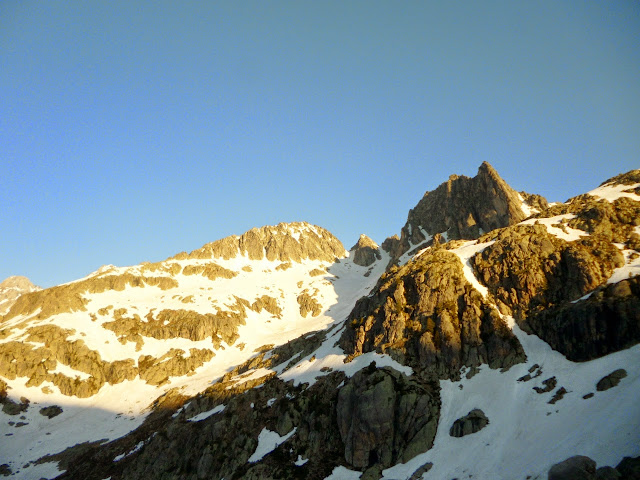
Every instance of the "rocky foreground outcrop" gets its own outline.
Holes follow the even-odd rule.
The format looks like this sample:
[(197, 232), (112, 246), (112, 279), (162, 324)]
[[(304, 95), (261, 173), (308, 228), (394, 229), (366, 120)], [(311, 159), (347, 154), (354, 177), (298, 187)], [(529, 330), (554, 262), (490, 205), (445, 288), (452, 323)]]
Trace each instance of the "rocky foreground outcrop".
[(547, 480), (640, 480), (640, 457), (626, 457), (615, 467), (603, 467), (597, 468), (596, 462), (587, 456), (578, 455), (567, 459), (553, 466), (549, 471)]
[[(540, 221), (550, 218), (564, 218), (561, 222), (548, 227), (542, 224), (520, 225), (494, 231), (479, 238), (479, 242), (491, 243), (483, 251), (475, 255), (471, 261), (477, 278), (487, 287), (494, 301), (503, 314), (512, 314), (523, 329), (534, 333), (570, 359), (576, 361), (590, 360), (640, 343), (640, 282), (637, 276), (608, 284), (609, 279), (614, 271), (640, 255), (640, 239), (636, 230), (640, 223), (640, 202), (624, 196), (611, 201), (586, 194), (572, 199), (565, 204), (554, 206), (535, 216)], [(565, 233), (571, 229), (578, 238), (570, 241), (560, 238), (552, 232), (556, 229)], [(623, 181), (632, 181), (640, 177), (640, 170), (617, 177)], [(612, 179), (604, 183), (616, 185), (616, 180)]]

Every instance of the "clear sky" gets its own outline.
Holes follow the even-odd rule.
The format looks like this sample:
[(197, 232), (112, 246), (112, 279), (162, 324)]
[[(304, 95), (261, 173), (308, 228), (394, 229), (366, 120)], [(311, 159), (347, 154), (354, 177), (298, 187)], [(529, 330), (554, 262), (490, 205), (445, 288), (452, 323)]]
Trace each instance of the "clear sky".
[(0, 276), (24, 275), (45, 287), (80, 278), (104, 264), (127, 265), (159, 260), (231, 234), (240, 234), (254, 226), (304, 220), (330, 229), (349, 249), (363, 232), (379, 242), (399, 231), (411, 207), (452, 173), (474, 176), (481, 161), (489, 161), (513, 188), (543, 195), (555, 202), (589, 190), (614, 175), (640, 166), (640, 3), (636, 1), (506, 2), (376, 1), (113, 1), (41, 2), (6, 0), (0, 2)]

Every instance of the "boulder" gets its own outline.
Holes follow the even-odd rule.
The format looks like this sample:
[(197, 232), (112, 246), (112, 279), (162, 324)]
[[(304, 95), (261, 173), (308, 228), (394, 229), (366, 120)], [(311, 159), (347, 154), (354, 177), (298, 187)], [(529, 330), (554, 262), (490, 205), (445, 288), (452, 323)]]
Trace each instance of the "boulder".
[(479, 431), (489, 424), (489, 420), (481, 409), (474, 409), (466, 415), (456, 420), (450, 428), (450, 436), (459, 438)]
[(552, 466), (548, 474), (548, 480), (596, 480), (596, 462), (585, 456), (574, 456)]
[(360, 469), (376, 466), (386, 468), (398, 462), (406, 462), (418, 454), (426, 451), (432, 446), (436, 431), (440, 406), (437, 387), (411, 379), (390, 368), (376, 369), (374, 363), (353, 376), (339, 392), (336, 408), (339, 431), (345, 446), (345, 460), (353, 466)]
[(618, 369), (599, 380), (596, 386), (597, 391), (605, 391), (618, 385), (621, 380), (627, 376), (626, 370), (622, 369)]

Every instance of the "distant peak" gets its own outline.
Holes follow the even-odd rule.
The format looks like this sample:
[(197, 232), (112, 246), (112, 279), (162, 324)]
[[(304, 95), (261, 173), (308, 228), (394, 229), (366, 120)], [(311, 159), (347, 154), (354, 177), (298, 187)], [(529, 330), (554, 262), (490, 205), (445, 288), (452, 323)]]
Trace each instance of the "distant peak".
[(305, 259), (331, 261), (345, 256), (346, 252), (342, 244), (335, 236), (325, 229), (307, 222), (291, 222), (289, 223), (280, 223), (274, 226), (256, 227), (239, 236), (233, 235), (205, 245), (189, 254), (179, 254), (175, 259), (188, 258), (195, 258), (199, 259), (218, 258), (231, 259), (239, 255), (246, 256), (253, 261), (262, 259), (299, 262)]
[(34, 289), (41, 289), (33, 284), (27, 277), (23, 276), (10, 276), (0, 283), (0, 288), (13, 288), (21, 290), (30, 291)]
[(353, 250), (358, 248), (369, 247), (374, 249), (378, 249), (379, 247), (371, 238), (364, 234), (361, 234), (358, 240), (354, 246), (350, 249)]
[(358, 241), (356, 243), (351, 249), (353, 253), (353, 260), (355, 264), (362, 266), (369, 266), (382, 258), (379, 250), (379, 246), (370, 238), (364, 234), (361, 234)]

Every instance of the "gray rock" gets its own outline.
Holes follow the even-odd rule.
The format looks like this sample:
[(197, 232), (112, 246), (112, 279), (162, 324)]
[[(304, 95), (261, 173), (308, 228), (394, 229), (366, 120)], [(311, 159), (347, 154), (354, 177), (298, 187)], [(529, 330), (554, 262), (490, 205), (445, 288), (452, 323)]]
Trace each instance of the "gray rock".
[[(291, 223), (281, 223), (275, 226), (266, 226), (259, 228), (255, 228), (239, 236), (234, 235), (205, 245), (189, 254), (180, 253), (172, 259), (183, 259), (187, 258), (198, 259), (220, 258), (229, 259), (243, 254), (254, 260), (259, 260), (265, 258), (271, 261), (278, 260), (284, 262), (288, 261), (299, 262), (305, 259), (332, 261), (346, 254), (344, 247), (338, 239), (325, 229), (305, 222), (293, 222)], [(293, 232), (300, 234), (295, 239)]]
[(596, 480), (596, 462), (585, 456), (574, 456), (552, 466), (548, 474), (548, 480)]
[(198, 460), (197, 473), (198, 479), (202, 479), (209, 478), (210, 470), (213, 463), (213, 455), (207, 450), (201, 457), (199, 461)]
[(369, 296), (360, 299), (349, 316), (340, 344), (351, 357), (372, 351), (389, 354), (399, 361), (425, 374), (434, 374), (441, 378), (459, 378), (461, 366), (474, 367), (486, 363), (492, 368), (507, 368), (526, 359), (520, 343), (498, 314), (472, 286), (464, 275), (461, 263), (456, 255), (441, 248), (427, 251), (417, 259), (400, 268), (395, 267), (382, 275), (376, 287)]
[[(482, 233), (515, 224), (524, 219), (525, 215), (521, 207), (522, 203), (517, 193), (503, 180), (489, 163), (483, 162), (476, 177), (471, 178), (464, 176), (452, 175), (447, 182), (443, 183), (434, 190), (426, 192), (423, 197), (409, 213), (407, 221), (401, 232), (401, 236), (398, 242), (388, 241), (383, 242), (383, 248), (391, 253), (393, 260), (397, 259), (414, 245), (424, 242), (425, 238), (422, 229), (432, 236), (438, 233), (447, 232), (448, 239), (477, 239)], [(541, 196), (537, 203), (544, 202)]]
[(433, 386), (410, 379), (390, 368), (376, 369), (374, 363), (354, 375), (339, 392), (336, 409), (339, 431), (345, 446), (345, 459), (356, 468), (363, 469), (376, 465), (385, 468), (399, 462), (405, 462), (430, 448), (436, 433), (439, 404), (438, 395)]
[(625, 480), (640, 480), (640, 457), (626, 457), (616, 466), (616, 470), (621, 474), (621, 478)]
[(465, 416), (458, 419), (454, 422), (450, 429), (450, 436), (459, 438), (479, 431), (489, 424), (489, 420), (481, 409), (474, 409)]
[(596, 474), (596, 478), (599, 480), (616, 480), (621, 479), (621, 474), (614, 468), (609, 466), (605, 466), (597, 469)]
[(50, 419), (61, 414), (64, 410), (62, 408), (56, 405), (52, 405), (52, 406), (41, 408), (39, 411), (40, 414), (49, 418)]
[(605, 391), (614, 387), (618, 385), (621, 380), (627, 376), (626, 370), (622, 369), (618, 369), (604, 377), (597, 383), (596, 387), (597, 391)]

